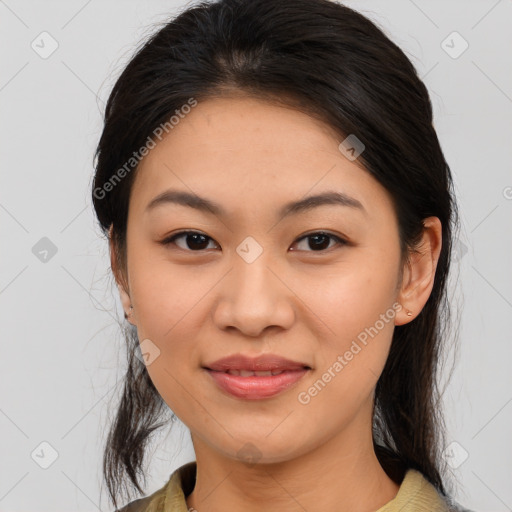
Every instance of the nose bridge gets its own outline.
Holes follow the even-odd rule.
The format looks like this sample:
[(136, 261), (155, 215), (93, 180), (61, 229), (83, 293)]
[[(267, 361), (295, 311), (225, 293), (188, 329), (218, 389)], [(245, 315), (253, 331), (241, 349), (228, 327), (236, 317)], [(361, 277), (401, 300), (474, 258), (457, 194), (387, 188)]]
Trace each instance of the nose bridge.
[(249, 236), (237, 248), (233, 255), (232, 270), (229, 277), (225, 282), (221, 302), (218, 306), (216, 320), (219, 326), (225, 328), (229, 326), (235, 327), (246, 334), (256, 336), (268, 326), (278, 326), (288, 328), (293, 320), (293, 309), (287, 297), (286, 288), (275, 275), (276, 270), (272, 266), (273, 255)]
[(244, 306), (250, 303), (255, 309), (263, 309), (263, 307), (269, 307), (275, 299), (275, 285), (272, 281), (276, 279), (272, 272), (267, 268), (272, 264), (270, 260), (270, 251), (266, 250), (250, 236), (237, 247), (233, 260), (233, 278), (234, 286), (232, 290), (238, 306)]

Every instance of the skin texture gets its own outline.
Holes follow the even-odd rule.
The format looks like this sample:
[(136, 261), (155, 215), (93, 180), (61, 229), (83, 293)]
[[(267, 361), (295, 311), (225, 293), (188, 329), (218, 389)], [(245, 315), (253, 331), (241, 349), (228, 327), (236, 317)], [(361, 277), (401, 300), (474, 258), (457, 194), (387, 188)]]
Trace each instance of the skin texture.
[[(426, 218), (422, 245), (404, 266), (402, 281), (397, 219), (389, 193), (356, 161), (350, 161), (337, 148), (343, 139), (324, 124), (299, 111), (244, 96), (202, 101), (141, 161), (133, 187), (128, 216), (126, 269), (115, 269), (114, 245), (110, 252), (123, 306), (140, 339), (161, 351), (147, 368), (154, 385), (175, 414), (190, 428), (197, 461), (196, 486), (186, 504), (200, 511), (238, 510), (251, 511), (374, 511), (395, 497), (399, 486), (386, 475), (373, 452), (371, 427), (374, 389), (387, 359), (394, 327), (413, 320), (429, 298), (441, 246), (441, 225), (437, 217)], [(220, 391), (202, 365), (239, 352), (252, 357), (268, 352), (308, 364), (312, 369), (293, 388), (265, 400), (242, 400)], [(348, 350), (361, 332), (373, 325), (398, 302), (403, 305), (362, 348), (306, 405), (298, 400), (299, 393), (306, 391)], [(365, 212), (338, 205), (323, 205), (302, 213), (279, 216), (277, 212), (286, 203), (329, 190), (341, 191), (362, 202)], [(226, 217), (170, 203), (145, 211), (151, 199), (170, 188), (208, 198), (226, 209)], [(250, 235), (264, 251), (249, 264), (235, 249)], [(305, 236), (322, 230), (346, 240), (346, 246), (329, 237), (320, 251)], [(184, 236), (165, 246), (159, 242), (182, 230), (198, 231), (210, 237), (199, 241)], [(255, 464), (243, 460), (250, 449), (257, 454)]]

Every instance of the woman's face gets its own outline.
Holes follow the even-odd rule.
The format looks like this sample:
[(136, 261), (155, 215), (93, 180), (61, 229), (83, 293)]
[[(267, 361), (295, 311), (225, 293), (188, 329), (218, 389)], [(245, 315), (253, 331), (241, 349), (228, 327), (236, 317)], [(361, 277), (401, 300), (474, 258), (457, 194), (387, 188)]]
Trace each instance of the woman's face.
[[(340, 139), (327, 126), (298, 111), (245, 97), (201, 101), (142, 159), (131, 194), (127, 232), (127, 286), (123, 301), (134, 306), (131, 322), (136, 325), (152, 382), (173, 412), (190, 428), (193, 438), (226, 457), (273, 462), (289, 460), (309, 452), (344, 431), (352, 440), (370, 436), (373, 392), (386, 360), (395, 324), (403, 323), (404, 311), (398, 305), (400, 259), (397, 221), (389, 194), (375, 179), (339, 150)], [(234, 376), (205, 369), (221, 358), (241, 354), (251, 359), (267, 353), (300, 363), (310, 369), (285, 371), (280, 377)], [(190, 204), (162, 200), (149, 206), (156, 197), (169, 190), (192, 196)], [(325, 194), (345, 194), (349, 201), (304, 201), (308, 198)], [(164, 244), (175, 234), (191, 230), (203, 236), (184, 235)], [(301, 206), (284, 211), (286, 206), (297, 201)], [(216, 204), (207, 209), (198, 198)]]

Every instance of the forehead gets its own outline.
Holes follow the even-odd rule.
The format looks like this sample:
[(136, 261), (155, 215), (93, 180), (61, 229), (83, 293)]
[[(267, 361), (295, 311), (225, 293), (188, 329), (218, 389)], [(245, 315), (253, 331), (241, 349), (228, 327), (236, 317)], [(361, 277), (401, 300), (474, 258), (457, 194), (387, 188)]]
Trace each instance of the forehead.
[(386, 192), (368, 172), (363, 169), (360, 163), (349, 160), (337, 149), (343, 137), (325, 123), (295, 109), (248, 97), (209, 99), (192, 108), (144, 158), (140, 164), (134, 186), (134, 207), (142, 210), (157, 195), (169, 188), (179, 189), (216, 199), (222, 203), (230, 203), (240, 208), (244, 205), (255, 207), (296, 200), (310, 193), (335, 189), (355, 197), (367, 208), (368, 201), (378, 206), (378, 201), (389, 202)]
[[(278, 157), (282, 159), (288, 156), (290, 160), (297, 160), (302, 154), (324, 152), (338, 153), (337, 147), (341, 138), (329, 125), (289, 106), (279, 105), (251, 97), (238, 96), (231, 98), (214, 98), (200, 102), (174, 126), (159, 144), (159, 151), (151, 152), (156, 154), (167, 151), (176, 151), (183, 152), (199, 150), (204, 154), (227, 152), (233, 157), (238, 157), (243, 160), (251, 156), (260, 159)], [(147, 160), (153, 159), (149, 154)]]

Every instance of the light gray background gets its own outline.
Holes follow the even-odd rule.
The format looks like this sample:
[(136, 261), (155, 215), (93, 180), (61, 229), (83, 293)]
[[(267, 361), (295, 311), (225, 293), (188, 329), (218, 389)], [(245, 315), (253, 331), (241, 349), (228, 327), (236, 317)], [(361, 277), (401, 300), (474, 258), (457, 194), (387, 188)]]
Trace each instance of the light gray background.
[[(0, 304), (2, 335), (0, 417), (0, 511), (110, 511), (101, 482), (101, 454), (109, 413), (109, 400), (115, 398), (123, 367), (122, 339), (115, 320), (123, 315), (109, 269), (107, 245), (95, 225), (90, 198), (93, 152), (101, 132), (101, 114), (109, 91), (140, 38), (153, 31), (151, 24), (177, 12), (185, 3), (176, 1), (0, 1), (0, 125), (1, 157), (0, 220), (2, 232), (0, 279)], [(376, 21), (412, 60), (429, 89), (435, 110), (435, 124), (444, 152), (454, 174), (463, 225), (455, 268), (459, 280), (452, 284), (452, 302), (459, 307), (461, 347), (457, 366), (445, 397), (451, 447), (446, 451), (459, 484), (458, 501), (477, 511), (512, 511), (512, 392), (510, 367), (512, 316), (511, 225), (512, 211), (511, 132), (512, 110), (512, 0), (459, 1), (394, 0), (346, 2)], [(153, 445), (148, 493), (160, 488), (175, 468), (194, 458), (187, 430), (183, 429)], [(59, 43), (56, 51), (45, 60), (31, 48), (32, 41), (42, 47), (40, 33), (46, 31)], [(51, 240), (58, 252), (43, 262), (32, 251), (43, 236)], [(470, 46), (457, 58), (452, 58), (464, 42), (449, 34), (456, 30)], [(58, 458), (45, 470), (39, 464), (50, 463), (54, 449)]]

